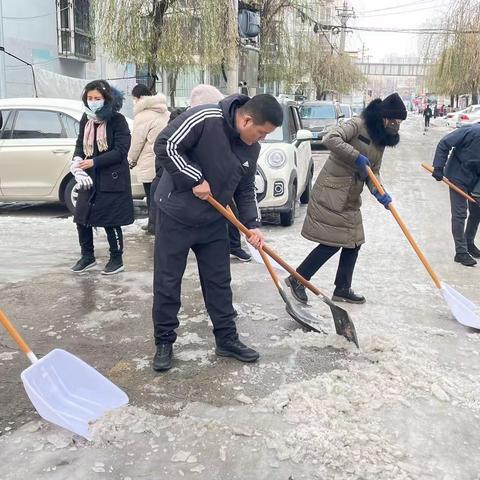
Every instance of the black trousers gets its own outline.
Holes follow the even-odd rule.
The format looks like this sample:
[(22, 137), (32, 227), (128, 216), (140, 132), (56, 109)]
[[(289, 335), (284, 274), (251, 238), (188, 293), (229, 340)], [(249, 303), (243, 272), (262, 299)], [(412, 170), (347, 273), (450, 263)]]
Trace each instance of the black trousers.
[[(468, 201), (458, 193), (450, 189), (451, 217), (452, 233), (454, 240), (456, 254), (468, 253), (467, 247), (474, 243), (475, 237), (477, 233), (480, 222), (480, 206), (472, 203)], [(457, 184), (457, 186), (466, 192), (469, 190), (464, 186)], [(465, 227), (465, 221), (467, 221), (466, 228)], [(469, 213), (467, 220), (467, 212)]]
[[(340, 247), (335, 247), (319, 244), (305, 259), (297, 269), (298, 273), (309, 281), (315, 273), (336, 253), (340, 250)], [(335, 284), (338, 289), (347, 289), (351, 288), (354, 270), (360, 248), (360, 246), (353, 248), (342, 248), (339, 263), (335, 280)]]
[(425, 127), (429, 127), (430, 125), (430, 117), (426, 116), (425, 117)]
[(154, 200), (155, 189), (157, 188), (160, 178), (156, 176), (153, 180), (151, 184), (144, 184), (144, 188), (146, 192), (146, 185), (150, 185), (148, 186), (149, 191), (147, 195), (148, 217), (148, 226), (153, 232), (155, 229), (155, 225), (157, 212), (157, 208), (156, 204)]
[[(93, 227), (89, 226), (85, 226), (77, 223), (77, 228), (82, 256), (94, 256)], [(123, 235), (121, 227), (105, 227), (106, 232), (109, 245), (110, 256), (113, 257), (121, 256), (123, 253)]]
[(213, 325), (213, 332), (218, 343), (237, 334), (234, 318), (235, 314), (232, 301), (229, 249), (225, 220), (221, 219), (200, 228), (190, 227), (179, 222), (157, 209), (154, 264), (154, 299), (152, 312), (156, 344), (173, 343), (177, 336), (175, 330), (180, 325), (177, 317), (181, 304), (181, 284), (190, 248), (196, 256), (204, 301)]
[[(241, 235), (238, 229), (231, 223), (227, 221), (228, 235), (230, 247), (230, 251), (237, 250), (241, 248)], [(236, 217), (238, 218), (239, 214), (237, 209), (233, 201), (230, 205), (230, 207)]]

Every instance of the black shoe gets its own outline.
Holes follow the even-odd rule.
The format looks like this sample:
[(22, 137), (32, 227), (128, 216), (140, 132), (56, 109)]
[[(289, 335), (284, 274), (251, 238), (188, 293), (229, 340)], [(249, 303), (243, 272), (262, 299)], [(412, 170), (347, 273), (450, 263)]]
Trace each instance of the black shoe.
[(472, 257), (476, 258), (480, 258), (480, 249), (479, 249), (472, 243), (473, 244), (468, 244), (467, 247), (468, 252)]
[(172, 365), (173, 348), (171, 343), (165, 343), (156, 345), (156, 353), (153, 360), (153, 369), (156, 371), (165, 371), (170, 369)]
[(224, 357), (232, 357), (240, 361), (245, 362), (255, 362), (259, 357), (259, 353), (243, 344), (238, 338), (231, 338), (233, 339), (228, 339), (218, 343), (217, 342), (215, 351), (216, 355)]
[(124, 271), (124, 267), (123, 263), (122, 256), (113, 256), (112, 258), (111, 256), (109, 261), (106, 265), (104, 269), (101, 273), (104, 275), (111, 275)]
[(288, 276), (285, 280), (286, 285), (290, 288), (292, 294), (296, 300), (307, 305), (308, 299), (306, 292), (305, 287), (292, 276)]
[(362, 304), (366, 302), (365, 296), (355, 294), (352, 289), (339, 289), (335, 288), (332, 298), (333, 301), (350, 303), (357, 304)]
[(455, 255), (454, 260), (455, 262), (460, 263), (465, 266), (473, 266), (477, 264), (476, 260), (468, 253), (461, 253)]
[(82, 254), (82, 256), (71, 269), (72, 272), (77, 273), (81, 273), (90, 269), (96, 265), (96, 262), (95, 257), (91, 256), (83, 256)]
[(252, 258), (250, 254), (245, 251), (241, 248), (231, 250), (230, 253), (231, 256), (236, 258), (242, 262), (250, 262)]

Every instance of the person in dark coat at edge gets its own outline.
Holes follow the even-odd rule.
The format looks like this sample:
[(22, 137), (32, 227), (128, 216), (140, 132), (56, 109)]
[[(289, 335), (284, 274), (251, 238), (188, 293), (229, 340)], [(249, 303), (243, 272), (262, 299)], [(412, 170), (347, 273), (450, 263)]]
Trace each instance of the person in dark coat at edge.
[[(330, 154), (315, 183), (308, 206), (306, 218), (302, 230), (302, 236), (319, 244), (305, 259), (297, 269), (298, 273), (308, 280), (334, 255), (341, 250), (332, 300), (360, 304), (366, 301), (365, 297), (354, 292), (351, 287), (354, 270), (360, 248), (365, 241), (361, 211), (361, 195), (365, 182), (374, 197), (387, 209), (392, 200), (388, 193), (381, 195), (375, 188), (368, 176), (366, 168), (369, 165), (375, 174), (379, 175), (385, 148), (397, 145), (400, 139), (399, 130), (401, 121), (406, 119), (407, 113), (405, 106), (399, 95), (395, 93), (383, 99), (375, 99), (366, 107), (361, 116), (352, 119), (333, 129), (325, 138), (323, 144), (330, 150)], [(307, 303), (308, 299), (305, 289), (296, 279), (291, 276), (285, 280), (298, 302)]]
[[(480, 251), (474, 243), (480, 221), (480, 206), (478, 202), (480, 198), (480, 123), (469, 126), (461, 127), (441, 139), (437, 146), (433, 162), (434, 169), (432, 175), (437, 181), (442, 181), (444, 175), (453, 183), (465, 192), (477, 198), (477, 204), (472, 203), (450, 188), (451, 220), (452, 233), (455, 245), (455, 252), (454, 261), (465, 266), (473, 266), (477, 263), (475, 258), (480, 258)], [(467, 212), (469, 213), (467, 221)]]
[(213, 324), (217, 355), (231, 357), (244, 362), (253, 362), (259, 358), (259, 353), (245, 345), (238, 338), (232, 301), (229, 248), (225, 219), (206, 201), (210, 194), (225, 206), (234, 199), (238, 208), (240, 219), (252, 233), (249, 241), (256, 248), (263, 246), (263, 236), (259, 229), (260, 221), (254, 183), (257, 161), (260, 150), (259, 141), (283, 123), (283, 109), (272, 95), (263, 94), (250, 98), (237, 93), (222, 100), (219, 104), (197, 106), (182, 113), (161, 132), (155, 143), (156, 162), (163, 170), (154, 198), (158, 207), (155, 238), (153, 321), (156, 350), (152, 367), (158, 371), (168, 370), (172, 363), (173, 347), (179, 322), (177, 316), (181, 303), (180, 298), (181, 284), (190, 248), (195, 253), (202, 284), (202, 291), (207, 310)]
[(127, 159), (131, 139), (130, 132), (126, 119), (119, 111), (123, 104), (123, 94), (112, 87), (103, 79), (87, 83), (82, 96), (85, 112), (80, 121), (80, 127), (70, 171), (77, 182), (78, 196), (74, 217), (77, 228), (81, 250), (81, 257), (71, 269), (74, 273), (81, 273), (96, 265), (93, 238), (93, 227), (104, 227), (110, 248), (110, 258), (101, 274), (110, 275), (123, 271), (123, 238), (121, 226), (133, 223), (134, 215), (129, 165)]

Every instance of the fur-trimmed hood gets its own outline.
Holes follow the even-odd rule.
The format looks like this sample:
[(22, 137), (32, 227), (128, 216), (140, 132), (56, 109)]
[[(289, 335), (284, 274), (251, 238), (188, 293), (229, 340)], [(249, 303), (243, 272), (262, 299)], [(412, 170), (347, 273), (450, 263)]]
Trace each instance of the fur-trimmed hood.
[[(110, 103), (105, 103), (103, 107), (99, 110), (95, 114), (98, 120), (104, 121), (108, 121), (112, 118), (114, 113), (120, 111), (123, 106), (124, 97), (124, 93), (120, 91), (113, 87), (111, 87), (113, 99)], [(88, 108), (88, 105), (85, 106)]]
[(159, 94), (150, 96), (143, 96), (135, 103), (134, 108), (134, 116), (141, 112), (145, 110), (152, 110), (158, 113), (164, 113), (168, 111), (166, 96), (160, 92)]
[(384, 121), (381, 108), (382, 100), (378, 98), (371, 101), (361, 114), (370, 137), (375, 144), (381, 147), (389, 146), (390, 147), (396, 146), (400, 140), (400, 135), (396, 134), (392, 135), (388, 134), (384, 126)]

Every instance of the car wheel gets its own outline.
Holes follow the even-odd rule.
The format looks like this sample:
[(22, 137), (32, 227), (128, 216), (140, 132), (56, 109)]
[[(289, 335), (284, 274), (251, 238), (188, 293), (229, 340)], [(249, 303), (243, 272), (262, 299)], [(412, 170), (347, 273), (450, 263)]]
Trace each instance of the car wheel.
[(308, 204), (310, 197), (312, 186), (313, 172), (311, 169), (308, 175), (307, 183), (305, 187), (305, 189), (300, 198), (301, 205), (302, 204)]
[(76, 182), (73, 177), (67, 184), (65, 188), (64, 196), (64, 200), (65, 204), (69, 211), (73, 214), (75, 213), (75, 207), (78, 196), (78, 192), (76, 188)]
[(295, 216), (296, 208), (297, 200), (296, 202), (297, 192), (297, 188), (294, 183), (292, 187), (291, 198), (290, 209), (286, 212), (280, 213), (280, 222), (282, 226), (289, 226), (293, 225)]

